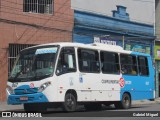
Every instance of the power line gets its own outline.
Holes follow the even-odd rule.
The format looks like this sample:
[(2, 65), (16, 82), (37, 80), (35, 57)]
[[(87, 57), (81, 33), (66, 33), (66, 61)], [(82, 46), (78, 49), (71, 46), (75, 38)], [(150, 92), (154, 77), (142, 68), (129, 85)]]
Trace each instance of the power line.
[[(62, 21), (58, 19), (58, 20), (57, 19), (53, 21), (61, 21), (59, 22), (61, 22), (73, 24), (73, 22), (71, 22), (65, 21), (67, 20), (63, 21), (65, 20)], [(86, 18), (88, 20), (92, 20), (93, 22), (93, 20), (99, 22), (103, 22), (96, 19)], [(11, 14), (14, 14), (12, 13), (11, 13), (3, 11), (3, 12)], [(82, 18), (84, 17), (77, 16), (77, 18)], [(15, 13), (18, 15), (22, 15), (23, 14), (19, 14)], [(109, 22), (107, 23), (111, 23), (113, 22)], [(122, 26), (126, 26), (128, 25), (124, 25)], [(75, 24), (76, 22), (77, 21), (74, 22)], [(137, 28), (139, 28), (138, 26)], [(24, 16), (25, 16), (25, 15), (24, 14)], [(32, 17), (32, 16), (31, 15), (31, 17)], [(131, 22), (132, 22), (132, 21), (131, 20)], [(136, 28), (136, 27), (135, 26), (135, 28)]]
[[(84, 11), (92, 12), (96, 14), (99, 14), (104, 15), (104, 13), (97, 12), (89, 10), (76, 7), (72, 6), (72, 7), (83, 10)], [(73, 15), (64, 14), (64, 15), (71, 16)], [(140, 20), (134, 19), (132, 20), (138, 21)], [(66, 5), (66, 6), (71, 7), (70, 5)], [(61, 13), (57, 11), (56, 11), (56, 13)], [(110, 16), (111, 15), (105, 14), (106, 15)], [(56, 4), (60, 4), (58, 3), (53, 3)], [(148, 24), (152, 24), (150, 23), (148, 22)], [(22, 5), (21, 3), (20, 5)], [(147, 23), (146, 21), (145, 23)], [(33, 16), (32, 15), (32, 17), (33, 17)], [(56, 17), (56, 16), (55, 15), (55, 17)], [(142, 22), (142, 21), (141, 20), (141, 22)], [(144, 22), (144, 21), (143, 20), (143, 22)]]
[[(55, 16), (54, 15), (54, 20), (53, 21), (63, 22), (64, 24), (64, 20), (60, 20), (59, 17)], [(66, 23), (70, 23), (73, 24), (73, 22), (67, 22), (70, 20), (66, 21), (68, 20), (65, 20)], [(10, 12), (2, 11), (9, 14), (14, 14), (12, 13), (8, 13)], [(58, 11), (58, 10), (54, 12), (54, 14), (59, 12)], [(30, 17), (34, 18), (34, 16), (30, 16), (28, 15), (28, 17)], [(21, 14), (17, 14), (16, 12), (16, 15), (23, 15)], [(15, 4), (17, 3), (14, 2), (10, 2)], [(69, 15), (70, 14), (67, 14), (67, 18)], [(64, 6), (65, 6), (65, 4), (61, 4)], [(25, 15), (22, 16), (27, 16), (27, 14)], [(63, 14), (65, 13), (61, 13), (61, 15)], [(37, 18), (39, 19), (38, 16)], [(12, 9), (14, 9), (13, 7)], [(73, 17), (72, 15), (71, 17)], [(46, 20), (48, 20), (47, 18)], [(9, 1), (8, 0), (8, 2), (9, 2)], [(10, 7), (10, 9), (11, 9), (11, 8)], [(20, 8), (20, 10), (21, 10), (21, 9)], [(52, 16), (51, 15), (51, 17), (52, 17)], [(41, 17), (41, 19), (42, 19), (42, 18)], [(44, 18), (43, 17), (43, 19), (44, 19)], [(56, 18), (58, 19), (55, 19)]]
[[(66, 5), (55, 2), (53, 2), (53, 6), (54, 4), (57, 5), (63, 5), (63, 7), (66, 6), (66, 7), (70, 7), (71, 9), (71, 5)], [(18, 5), (23, 6), (24, 4), (12, 2), (10, 1), (6, 1), (6, 0), (3, 2), (13, 3)], [(23, 10), (19, 8), (15, 8), (11, 7), (14, 9), (20, 10), (21, 13)], [(56, 12), (54, 12), (54, 14), (57, 13), (63, 14), (63, 13), (60, 12), (56, 10)], [(64, 14), (64, 15), (68, 16), (68, 14)], [(6, 6), (6, 7), (10, 7), (11, 8), (10, 6)], [(27, 11), (26, 13), (28, 13)], [(40, 14), (39, 12), (38, 14)], [(49, 13), (48, 15), (50, 15)], [(58, 9), (59, 9), (59, 8), (58, 7)]]
[[(32, 24), (17, 23), (17, 24), (29, 25), (29, 26), (38, 28), (38, 26), (37, 25), (35, 25), (34, 24), (32, 25)], [(50, 29), (48, 28), (49, 29), (43, 28), (41, 25), (39, 28), (41, 28), (42, 29), (43, 28), (44, 30), (52, 30), (52, 31), (57, 31), (57, 29), (54, 28), (50, 28)], [(16, 23), (16, 21), (12, 21), (12, 24), (15, 24)], [(61, 30), (59, 32), (62, 32)], [(72, 31), (70, 31), (71, 33)], [(92, 35), (93, 36), (93, 34)], [(4, 21), (4, 20), (3, 20)], [(64, 32), (64, 31), (63, 31)], [(95, 35), (95, 34), (94, 35)]]
[[(78, 7), (76, 7), (72, 5), (72, 7), (83, 11), (93, 12), (93, 13), (97, 14), (111, 16), (108, 14), (104, 13), (95, 11), (82, 8)], [(153, 23), (137, 20), (139, 19), (131, 19), (134, 21), (144, 22), (145, 23), (151, 24)], [(150, 1), (144, 0), (131, 0), (134, 1), (139, 1), (144, 2), (148, 2), (155, 3)], [(57, 4), (61, 5), (61, 3), (52, 2), (55, 4)], [(71, 5), (64, 5), (70, 7), (71, 9)], [(18, 3), (17, 4), (22, 5), (24, 4), (22, 4)], [(15, 4), (17, 3), (15, 3), (15, 2), (11, 2)], [(6, 1), (9, 2), (10, 4), (10, 1)], [(57, 13), (58, 13), (58, 12), (57, 11)], [(67, 15), (67, 14), (66, 13), (66, 15)]]
[[(63, 6), (63, 5), (65, 5), (68, 1), (69, 0), (65, 0), (65, 1), (62, 5), (62, 6), (60, 6), (58, 10), (55, 11), (55, 12), (60, 10)], [(27, 39), (26, 43), (27, 42), (34, 36), (35, 36), (35, 34), (40, 30), (37, 29), (35, 33), (28, 39)], [(49, 19), (44, 22), (42, 26), (45, 26), (52, 17), (49, 18)]]
[[(92, 19), (88, 18), (91, 20), (94, 20)], [(99, 22), (102, 22), (100, 21), (96, 20)], [(62, 21), (65, 22), (67, 21)], [(71, 24), (73, 24), (72, 22)], [(62, 4), (62, 6), (63, 6), (63, 5)]]
[[(26, 14), (21, 14), (15, 13), (15, 15), (19, 15), (24, 16), (35, 18), (47, 20), (46, 18), (42, 17), (38, 16), (40, 17), (34, 16), (30, 16), (36, 14), (34, 13), (30, 13), (26, 12)], [(16, 8), (11, 7), (3, 5), (0, 5), (4, 8), (7, 8), (8, 9), (17, 11), (22, 12), (21, 9), (15, 10)], [(73, 15), (71, 15), (65, 14), (61, 12), (53, 12), (56, 13), (60, 13), (62, 15), (66, 15), (68, 18), (68, 16), (73, 17)], [(4, 11), (0, 11), (3, 12), (13, 14), (13, 12), (8, 12), (7, 10), (7, 12), (3, 10)], [(55, 16), (52, 17), (60, 19), (58, 18), (60, 17)], [(70, 20), (65, 20), (68, 21)], [(44, 15), (45, 15), (45, 14), (44, 13)]]
[[(62, 4), (61, 8), (60, 6), (59, 8), (57, 11), (60, 11), (58, 10), (60, 9), (66, 4)], [(50, 17), (48, 17), (50, 18), (46, 20), (49, 21), (52, 16)], [(60, 30), (56, 28), (57, 29), (54, 28), (54, 30)], [(46, 23), (44, 22), (45, 24), (41, 26), (44, 26)], [(57, 21), (59, 20), (55, 20), (53, 21)], [(55, 12), (53, 13), (56, 13), (56, 10)], [(26, 32), (25, 30), (24, 32)], [(21, 36), (20, 38), (22, 38)], [(67, 3), (67, 0), (66, 1)], [(72, 24), (73, 24), (73, 23), (72, 22)], [(35, 25), (34, 26), (35, 28)], [(61, 30), (61, 32), (62, 32), (62, 31)], [(22, 33), (22, 35), (23, 35), (23, 34)], [(34, 34), (33, 35), (34, 37)]]
[(20, 22), (15, 21), (11, 20), (8, 20), (0, 18), (0, 21), (3, 22), (11, 24), (15, 24), (24, 25), (37, 28), (41, 29), (52, 30), (60, 31), (65, 32), (70, 32), (72, 31), (59, 29), (58, 28), (46, 27), (42, 25), (31, 24)]
[[(65, 22), (67, 21), (62, 21)], [(71, 24), (73, 24), (72, 22)], [(63, 6), (64, 6), (64, 5), (63, 4)], [(68, 16), (69, 16), (69, 15), (68, 14)]]

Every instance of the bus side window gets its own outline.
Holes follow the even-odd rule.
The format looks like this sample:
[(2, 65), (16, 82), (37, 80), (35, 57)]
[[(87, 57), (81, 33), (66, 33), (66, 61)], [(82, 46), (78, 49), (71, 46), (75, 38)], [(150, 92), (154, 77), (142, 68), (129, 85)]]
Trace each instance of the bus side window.
[(141, 76), (145, 76), (149, 75), (148, 61), (147, 57), (141, 56), (139, 56), (138, 59), (139, 73)]
[(121, 72), (122, 74), (133, 75), (137, 75), (138, 71), (137, 70), (137, 61), (136, 56), (132, 55), (125, 54), (121, 54), (120, 57), (121, 68)]
[(61, 52), (59, 56), (57, 67), (56, 74), (59, 75), (71, 72), (76, 72), (76, 64), (75, 53), (75, 49), (71, 47), (65, 47), (61, 49)]
[(110, 74), (119, 74), (119, 60), (118, 53), (107, 52), (101, 51), (100, 53), (101, 59), (101, 63), (102, 71), (105, 75), (105, 73)]
[(98, 51), (94, 50), (87, 49), (83, 49), (79, 48), (78, 51), (78, 56), (79, 68), (80, 72), (95, 73), (99, 73), (100, 71), (99, 56)]

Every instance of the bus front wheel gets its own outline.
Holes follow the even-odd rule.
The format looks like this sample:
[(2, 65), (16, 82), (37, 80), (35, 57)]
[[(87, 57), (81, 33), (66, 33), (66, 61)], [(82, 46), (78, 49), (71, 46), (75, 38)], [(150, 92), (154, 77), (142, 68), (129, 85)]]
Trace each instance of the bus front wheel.
[(67, 112), (71, 112), (76, 110), (77, 102), (77, 101), (74, 95), (70, 93), (67, 93), (65, 96), (65, 100), (63, 104), (63, 110)]
[(118, 102), (115, 103), (115, 107), (118, 109), (129, 109), (131, 106), (131, 98), (129, 94), (128, 93), (124, 93), (122, 97), (122, 101)]

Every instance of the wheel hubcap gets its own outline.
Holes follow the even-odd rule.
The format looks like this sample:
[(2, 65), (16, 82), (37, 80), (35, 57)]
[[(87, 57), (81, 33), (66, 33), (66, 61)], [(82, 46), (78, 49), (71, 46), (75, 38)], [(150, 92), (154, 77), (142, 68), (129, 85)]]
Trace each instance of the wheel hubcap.
[(67, 106), (71, 108), (72, 107), (74, 106), (74, 102), (73, 99), (69, 98), (68, 100), (67, 98)]
[(126, 106), (129, 106), (130, 102), (129, 98), (127, 97), (125, 97), (123, 101)]

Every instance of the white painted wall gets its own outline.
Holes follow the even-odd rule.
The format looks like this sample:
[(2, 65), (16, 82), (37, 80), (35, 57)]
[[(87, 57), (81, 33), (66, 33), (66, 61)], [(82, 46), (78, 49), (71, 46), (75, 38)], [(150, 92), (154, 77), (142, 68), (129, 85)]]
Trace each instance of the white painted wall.
[(150, 24), (154, 25), (155, 23), (155, 0), (71, 0), (71, 5), (72, 9), (84, 11), (88, 11), (105, 15), (110, 16), (112, 16), (112, 10), (117, 10), (116, 5), (121, 5), (127, 7), (127, 14), (128, 12), (130, 16), (130, 20), (133, 21), (144, 23)]

